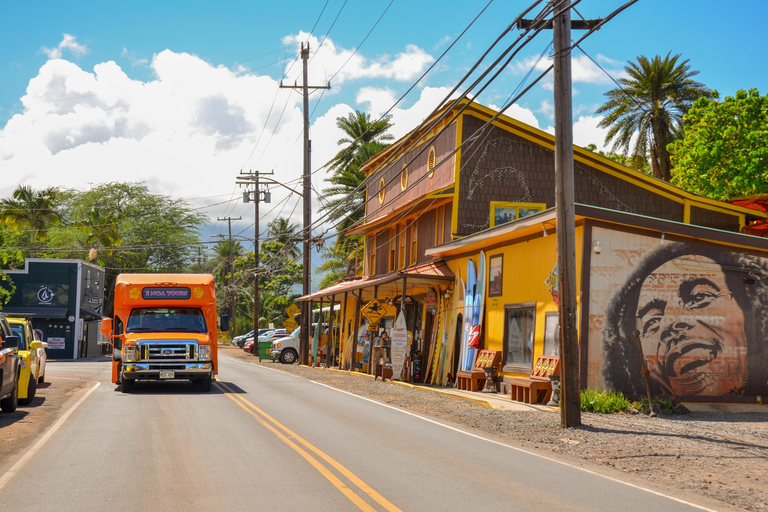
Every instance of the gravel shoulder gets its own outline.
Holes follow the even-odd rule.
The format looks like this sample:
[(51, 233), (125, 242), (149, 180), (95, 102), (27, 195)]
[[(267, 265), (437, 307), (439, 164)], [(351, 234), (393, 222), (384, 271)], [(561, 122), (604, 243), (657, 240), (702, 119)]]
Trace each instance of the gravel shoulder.
[(582, 427), (568, 429), (559, 428), (560, 416), (553, 412), (497, 410), (472, 401), (343, 372), (260, 361), (237, 347), (220, 346), (221, 353), (246, 360), (250, 363), (286, 372), (446, 422), (516, 446), (542, 452), (559, 459), (587, 463), (592, 467), (601, 468), (630, 482), (664, 490), (673, 496), (702, 497), (707, 501), (722, 504), (717, 508), (768, 511), (768, 412), (738, 412), (738, 406), (729, 406), (727, 412), (693, 412), (683, 415), (663, 415), (653, 418), (637, 414), (619, 414), (607, 415), (582, 413)]

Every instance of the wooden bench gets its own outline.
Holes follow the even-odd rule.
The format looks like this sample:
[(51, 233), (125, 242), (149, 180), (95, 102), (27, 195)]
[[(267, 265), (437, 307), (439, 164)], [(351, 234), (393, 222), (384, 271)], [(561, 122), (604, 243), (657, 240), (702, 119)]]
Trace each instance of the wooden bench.
[(531, 404), (546, 403), (550, 400), (552, 391), (549, 375), (560, 375), (559, 367), (560, 363), (558, 356), (545, 356), (543, 355), (538, 357), (529, 378), (514, 378), (509, 380), (510, 390), (510, 395), (512, 400)]
[(471, 371), (461, 371), (457, 372), (456, 381), (456, 385), (457, 389), (472, 391), (480, 391), (485, 384), (486, 376), (485, 372), (482, 368), (489, 367), (496, 367), (498, 372), (501, 356), (501, 351), (487, 350), (481, 350), (478, 355)]

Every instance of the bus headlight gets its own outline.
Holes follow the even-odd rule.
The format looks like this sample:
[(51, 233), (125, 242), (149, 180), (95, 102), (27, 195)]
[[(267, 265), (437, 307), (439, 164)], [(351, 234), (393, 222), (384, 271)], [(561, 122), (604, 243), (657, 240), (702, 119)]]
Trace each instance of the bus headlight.
[(124, 353), (123, 357), (125, 362), (135, 362), (137, 359), (137, 355), (136, 346), (132, 345), (126, 345), (124, 348)]
[(211, 359), (211, 354), (210, 345), (199, 345), (198, 350), (198, 360), (203, 361), (210, 361)]

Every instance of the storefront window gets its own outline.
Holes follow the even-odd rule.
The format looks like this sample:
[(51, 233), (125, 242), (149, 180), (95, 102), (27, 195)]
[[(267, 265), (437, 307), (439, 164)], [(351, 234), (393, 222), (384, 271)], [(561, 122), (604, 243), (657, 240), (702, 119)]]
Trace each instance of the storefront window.
[(504, 371), (527, 373), (532, 365), (535, 317), (535, 304), (522, 304), (505, 307), (505, 316)]

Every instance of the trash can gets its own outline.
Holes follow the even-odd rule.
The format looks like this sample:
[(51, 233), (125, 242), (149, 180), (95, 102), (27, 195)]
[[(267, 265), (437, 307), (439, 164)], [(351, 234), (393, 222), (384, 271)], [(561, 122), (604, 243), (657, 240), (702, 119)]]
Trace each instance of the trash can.
[(263, 359), (271, 359), (270, 353), (272, 345), (271, 341), (258, 341), (258, 350), (259, 362)]

